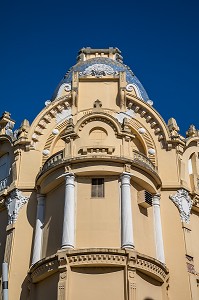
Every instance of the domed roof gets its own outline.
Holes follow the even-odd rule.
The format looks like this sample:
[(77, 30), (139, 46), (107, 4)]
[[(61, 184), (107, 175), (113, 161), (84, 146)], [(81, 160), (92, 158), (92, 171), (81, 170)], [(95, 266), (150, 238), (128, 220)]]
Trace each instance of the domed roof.
[(121, 60), (115, 60), (111, 58), (107, 57), (96, 57), (88, 59), (87, 58), (84, 62), (80, 60), (77, 64), (70, 68), (61, 81), (57, 87), (53, 95), (52, 99), (53, 101), (56, 97), (60, 87), (64, 84), (70, 84), (72, 80), (72, 75), (75, 71), (79, 73), (79, 78), (84, 77), (87, 75), (98, 77), (101, 77), (105, 75), (119, 75), (120, 70), (121, 71), (125, 71), (126, 73), (126, 78), (127, 84), (132, 84), (138, 89), (140, 97), (144, 100), (147, 101), (149, 98), (144, 88), (141, 83), (129, 67), (121, 62)]

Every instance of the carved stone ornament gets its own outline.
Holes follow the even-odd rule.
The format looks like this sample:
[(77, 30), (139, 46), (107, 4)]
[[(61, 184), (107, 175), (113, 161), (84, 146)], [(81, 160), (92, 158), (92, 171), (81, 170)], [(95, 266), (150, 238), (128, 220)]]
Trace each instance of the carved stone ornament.
[(119, 75), (119, 73), (113, 69), (113, 68), (105, 64), (93, 64), (85, 69), (85, 71), (79, 73), (80, 76), (93, 76), (98, 78), (109, 75)]
[(134, 85), (132, 84), (127, 84), (126, 89), (126, 90), (130, 92), (133, 91), (134, 87)]
[(193, 201), (190, 197), (188, 193), (189, 192), (183, 189), (180, 189), (180, 191), (179, 189), (175, 195), (171, 195), (170, 198), (174, 203), (178, 209), (180, 214), (181, 220), (182, 222), (189, 223), (190, 221), (190, 214), (193, 203)]
[(6, 208), (7, 206), (8, 216), (8, 224), (12, 224), (16, 222), (19, 212), (19, 211), (24, 204), (28, 202), (29, 198), (25, 196), (22, 195), (22, 192), (17, 189), (13, 191), (12, 191), (8, 197), (7, 198), (5, 202)]

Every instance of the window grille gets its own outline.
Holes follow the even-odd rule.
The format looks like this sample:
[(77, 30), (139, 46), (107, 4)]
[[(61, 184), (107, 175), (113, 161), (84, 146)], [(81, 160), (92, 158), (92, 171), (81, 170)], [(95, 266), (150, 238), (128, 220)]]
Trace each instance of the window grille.
[(151, 193), (145, 190), (141, 190), (143, 191), (139, 191), (138, 194), (138, 204), (143, 207), (146, 208), (151, 207), (152, 205), (152, 203), (153, 197)]

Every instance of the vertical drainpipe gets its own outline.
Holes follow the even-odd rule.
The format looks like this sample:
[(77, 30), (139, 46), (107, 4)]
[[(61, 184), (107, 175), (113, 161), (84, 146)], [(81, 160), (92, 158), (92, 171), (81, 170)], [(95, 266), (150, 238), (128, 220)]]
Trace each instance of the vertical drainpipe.
[(1, 299), (5, 300), (8, 300), (8, 263), (4, 262), (3, 261), (2, 268), (2, 290), (3, 298)]

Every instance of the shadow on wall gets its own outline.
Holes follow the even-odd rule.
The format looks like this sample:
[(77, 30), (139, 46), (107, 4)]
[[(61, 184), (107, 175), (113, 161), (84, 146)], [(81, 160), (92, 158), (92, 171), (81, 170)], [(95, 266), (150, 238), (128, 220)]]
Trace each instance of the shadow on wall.
[[(36, 212), (37, 206), (36, 191), (33, 191), (30, 196), (29, 199), (27, 206), (26, 215), (27, 213), (27, 219), (31, 227), (34, 229), (36, 220)], [(30, 259), (29, 264), (31, 264), (32, 255), (33, 247), (31, 247)], [(32, 245), (33, 245), (34, 237), (34, 233), (33, 231), (32, 241)]]

